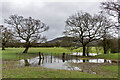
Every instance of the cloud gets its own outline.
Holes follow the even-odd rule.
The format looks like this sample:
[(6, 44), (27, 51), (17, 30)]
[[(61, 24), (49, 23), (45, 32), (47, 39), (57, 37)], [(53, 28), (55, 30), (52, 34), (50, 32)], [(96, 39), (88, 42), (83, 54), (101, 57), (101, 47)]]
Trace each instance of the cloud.
[[(98, 13), (100, 9), (99, 10), (100, 2), (40, 2), (36, 1), (36, 2), (32, 0), (33, 1), (27, 2), (5, 2), (1, 3), (4, 5), (2, 5), (3, 7), (2, 11), (3, 17), (2, 21), (4, 21), (4, 19), (8, 19), (9, 16), (13, 14), (21, 15), (25, 17), (29, 17), (30, 16), (34, 18), (35, 19), (40, 19), (40, 20), (48, 25), (49, 25), (50, 28), (49, 31), (45, 32), (46, 33), (42, 34), (48, 38), (48, 40), (53, 39), (57, 37), (62, 36), (62, 32), (64, 31), (65, 25), (65, 20), (70, 16), (78, 11), (84, 10), (83, 11), (91, 13), (91, 14)], [(23, 0), (25, 1), (27, 0)]]

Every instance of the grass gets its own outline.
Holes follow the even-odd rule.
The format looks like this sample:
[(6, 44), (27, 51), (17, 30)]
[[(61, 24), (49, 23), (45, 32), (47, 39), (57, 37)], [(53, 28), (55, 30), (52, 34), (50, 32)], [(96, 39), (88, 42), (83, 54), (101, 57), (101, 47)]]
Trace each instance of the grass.
[[(114, 65), (110, 66), (102, 66), (101, 68), (102, 70), (106, 70), (114, 73), (118, 73), (118, 65)], [(119, 65), (119, 67), (120, 67), (120, 66)]]
[[(70, 51), (68, 49), (59, 47), (53, 47), (49, 48), (29, 48), (28, 53), (30, 55), (29, 53), (36, 53), (37, 56), (39, 52), (44, 53), (53, 53), (60, 54), (64, 52), (66, 53), (70, 53)], [(24, 50), (24, 48), (6, 48), (6, 50), (2, 51), (2, 59), (5, 60), (18, 60), (19, 59), (17, 54), (19, 54), (20, 55)], [(26, 54), (21, 55), (23, 56), (28, 55)]]
[(47, 47), (49, 48), (44, 47), (46, 48), (42, 47), (40, 48), (30, 48), (28, 52), (29, 53), (36, 53), (40, 52), (45, 53), (54, 53), (58, 54), (65, 53), (70, 53), (70, 50), (66, 49), (67, 48), (57, 47)]
[[(90, 48), (90, 53), (97, 53), (96, 48), (94, 47), (90, 47), (91, 49)], [(82, 52), (83, 50), (81, 46), (80, 48), (74, 49), (73, 52)], [(102, 47), (98, 47), (98, 53), (103, 53), (103, 51)]]
[[(64, 52), (67, 53), (71, 53), (71, 51), (69, 49), (60, 47), (51, 47), (47, 48), (42, 47), (38, 48), (30, 48), (28, 51), (28, 53), (37, 53), (36, 56), (37, 54), (38, 56), (38, 52), (45, 53), (51, 53), (60, 54)], [(15, 53), (22, 53), (24, 50), (24, 48), (6, 48), (6, 50), (4, 51), (2, 51), (2, 59), (5, 60), (18, 60), (19, 59), (17, 54)], [(95, 58), (99, 58), (112, 59), (118, 59), (118, 54), (120, 53), (116, 53), (114, 54), (102, 54), (95, 56)], [(81, 48), (79, 48), (72, 51), (75, 52), (83, 49)], [(96, 51), (95, 52), (95, 47), (92, 48), (93, 51), (91, 51), (95, 53)], [(28, 56), (27, 54), (23, 54), (22, 56), (23, 56), (27, 55)]]
[[(33, 56), (31, 57), (38, 55), (37, 53), (39, 52), (44, 53), (53, 53), (60, 54), (64, 52), (66, 53), (70, 53), (71, 51), (69, 49), (60, 47), (53, 47), (49, 48), (30, 48), (28, 52), (28, 54), (19, 54), (23, 52), (24, 48), (6, 48), (6, 50), (4, 51), (2, 51), (2, 56), (3, 62), (5, 61), (9, 61), (1, 66), (3, 66), (3, 72), (2, 70), (3, 78), (102, 78), (107, 77), (105, 78), (109, 77), (107, 76), (102, 76), (98, 74), (93, 74), (87, 73), (76, 71), (60, 70), (53, 69), (49, 69), (41, 67), (17, 67), (12, 65), (15, 65), (10, 62), (12, 61), (16, 63), (17, 62), (12, 60), (18, 60), (22, 58), (23, 57), (29, 57)], [(115, 59), (119, 58), (117, 57), (119, 53), (115, 54), (101, 54), (97, 56), (94, 57), (97, 58), (105, 58), (111, 59)], [(114, 75), (118, 75), (116, 73), (118, 68), (116, 67), (118, 66), (104, 66), (100, 68), (104, 70), (105, 71), (109, 71), (111, 68), (111, 73), (112, 71), (116, 74)], [(93, 48), (93, 52), (95, 52), (95, 48)], [(112, 78), (113, 76), (108, 76), (110, 77)], [(29, 53), (33, 53), (34, 54), (29, 54)], [(77, 50), (72, 50), (75, 51)], [(18, 54), (16, 54), (17, 52)]]
[[(65, 52), (66, 53), (70, 52), (71, 51), (65, 48), (59, 47), (51, 47), (45, 48), (47, 47), (43, 48), (45, 47), (40, 47), (38, 48), (29, 48), (28, 53), (39, 53), (37, 52), (46, 53), (57, 53), (57, 54)], [(23, 52), (25, 48), (5, 48), (7, 49), (1, 52), (3, 53), (22, 53)]]
[(105, 72), (107, 72), (109, 73), (107, 74), (112, 73), (114, 76), (119, 77), (118, 74), (118, 67), (120, 67), (120, 66), (116, 65), (111, 65), (113, 66), (103, 66), (99, 67)]
[(95, 56), (95, 58), (99, 58), (110, 59), (118, 59), (118, 57), (120, 54), (120, 53), (115, 53), (111, 54), (102, 54)]
[(98, 75), (91, 74), (75, 71), (70, 71), (62, 70), (48, 69), (40, 67), (24, 67), (20, 68), (10, 69), (5, 69), (2, 74), (3, 74), (3, 78), (87, 78), (85, 77), (90, 78), (96, 78), (96, 77), (100, 78), (100, 76)]
[(94, 74), (85, 73), (77, 71), (62, 70), (52, 69), (40, 67), (16, 67), (14, 66), (15, 62), (16, 61), (10, 61), (6, 64), (7, 63), (3, 64), (3, 69), (2, 74), (3, 78), (87, 78), (85, 77), (90, 78), (102, 78), (101, 76)]
[(84, 71), (88, 72), (89, 73), (96, 72), (97, 75), (108, 78), (118, 78), (119, 77), (118, 74), (118, 67), (120, 67), (116, 64), (107, 64), (105, 63), (101, 64), (87, 63), (78, 64), (80, 63), (72, 63), (73, 65), (78, 67), (82, 69)]

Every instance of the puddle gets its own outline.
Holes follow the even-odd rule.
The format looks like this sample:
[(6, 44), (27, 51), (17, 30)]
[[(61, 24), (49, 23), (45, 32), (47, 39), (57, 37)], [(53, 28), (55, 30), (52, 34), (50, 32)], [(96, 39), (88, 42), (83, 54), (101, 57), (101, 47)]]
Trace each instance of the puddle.
[(51, 53), (51, 55), (46, 54), (42, 55), (44, 54), (38, 54), (40, 55), (34, 58), (28, 59), (24, 59), (20, 60), (20, 61), (19, 65), (22, 66), (37, 66), (37, 67), (41, 66), (47, 68), (59, 69), (70, 70), (74, 70), (83, 71), (81, 69), (70, 64), (71, 63), (116, 63), (118, 62), (104, 59), (83, 59), (77, 58), (72, 55), (65, 54), (61, 55), (54, 55), (54, 57)]
[(40, 59), (39, 56), (31, 59), (24, 59), (20, 60), (20, 64), (18, 65), (23, 66), (41, 66), (47, 68), (59, 69), (70, 70), (77, 70), (81, 71), (82, 70), (77, 67), (72, 66), (67, 62), (65, 61), (64, 63), (64, 60), (53, 57), (55, 56), (50, 57), (52, 56), (43, 56), (45, 57)]

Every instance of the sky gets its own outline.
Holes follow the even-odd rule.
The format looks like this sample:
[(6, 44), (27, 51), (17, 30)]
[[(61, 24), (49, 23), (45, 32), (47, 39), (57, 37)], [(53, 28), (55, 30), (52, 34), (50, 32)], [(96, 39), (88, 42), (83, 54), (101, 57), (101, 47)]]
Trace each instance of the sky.
[(0, 3), (2, 3), (1, 10), (2, 13), (0, 13), (2, 15), (1, 24), (4, 24), (4, 19), (8, 19), (10, 15), (16, 14), (17, 15), (22, 16), (26, 18), (30, 17), (31, 16), (32, 18), (41, 20), (42, 22), (49, 26), (50, 29), (42, 34), (44, 37), (45, 35), (47, 39), (50, 40), (54, 39), (58, 37), (65, 36), (62, 34), (65, 28), (65, 20), (70, 16), (82, 10), (83, 12), (87, 12), (91, 14), (97, 14), (100, 10), (100, 2), (106, 1), (104, 0), (68, 0), (70, 1), (66, 0), (43, 0), (45, 1), (41, 0), (5, 0)]

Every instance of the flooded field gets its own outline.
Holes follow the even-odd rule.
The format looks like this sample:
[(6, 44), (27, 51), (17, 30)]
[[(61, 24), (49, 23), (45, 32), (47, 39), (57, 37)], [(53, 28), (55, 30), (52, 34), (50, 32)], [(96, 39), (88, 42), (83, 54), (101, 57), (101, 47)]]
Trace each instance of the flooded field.
[[(114, 63), (118, 63), (118, 61), (115, 61), (107, 59), (83, 59), (76, 57), (74, 56), (76, 56), (75, 53), (71, 54), (68, 55), (68, 54), (63, 53), (63, 55), (59, 55), (53, 54), (55, 55), (49, 54), (39, 54), (39, 56), (33, 58), (27, 59), (22, 59), (20, 60), (18, 65), (21, 66), (35, 66), (39, 67), (40, 66), (47, 68), (59, 69), (70, 70), (77, 70), (81, 71), (83, 70), (79, 68), (72, 65), (70, 64), (73, 63), (100, 63), (98, 64), (103, 63), (110, 63), (108, 64)], [(98, 55), (94, 53), (93, 54), (91, 53), (91, 55)], [(78, 55), (80, 55), (79, 53)]]

